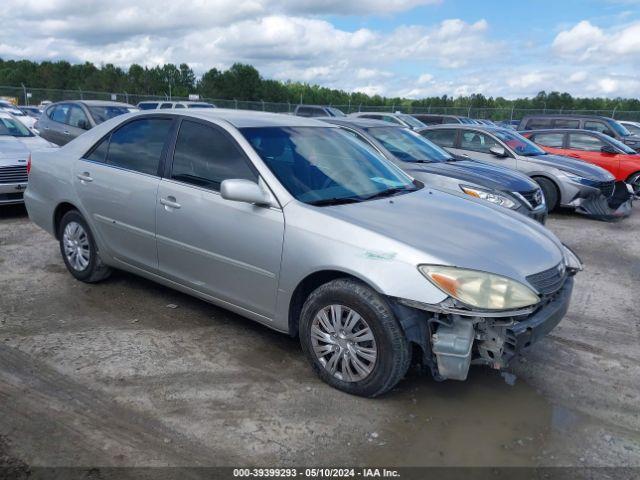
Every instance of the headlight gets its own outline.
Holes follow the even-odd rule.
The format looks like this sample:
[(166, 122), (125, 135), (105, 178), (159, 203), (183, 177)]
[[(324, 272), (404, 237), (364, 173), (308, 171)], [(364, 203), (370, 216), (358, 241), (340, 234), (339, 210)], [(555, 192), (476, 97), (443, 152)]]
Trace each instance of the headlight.
[(422, 274), (438, 288), (452, 297), (469, 306), (489, 310), (504, 310), (521, 308), (539, 303), (539, 297), (528, 287), (518, 282), (502, 276), (484, 272), (445, 266), (429, 265), (422, 265), (418, 267)]
[(459, 185), (463, 192), (471, 196), (482, 199), (494, 204), (508, 208), (513, 209), (518, 207), (517, 203), (505, 196), (489, 191), (481, 189), (474, 187), (463, 185)]
[(568, 270), (573, 271), (573, 273), (583, 270), (583, 264), (579, 257), (567, 246), (563, 244), (563, 248), (564, 262)]

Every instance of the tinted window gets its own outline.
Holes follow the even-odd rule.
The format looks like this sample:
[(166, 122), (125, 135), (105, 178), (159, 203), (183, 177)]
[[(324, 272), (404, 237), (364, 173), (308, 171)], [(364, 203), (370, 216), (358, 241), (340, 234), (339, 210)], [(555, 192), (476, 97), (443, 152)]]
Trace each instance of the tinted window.
[(563, 119), (556, 119), (555, 118), (554, 123), (555, 128), (563, 128), (578, 129), (579, 127), (579, 120)]
[(69, 105), (65, 104), (66, 105), (58, 105), (54, 107), (52, 111), (49, 115), (52, 120), (58, 122), (62, 123), (66, 123), (67, 116), (69, 109)]
[(197, 103), (193, 104), (189, 104), (188, 103), (187, 108), (213, 108), (215, 107), (211, 104), (205, 103)]
[(453, 147), (455, 143), (456, 135), (457, 131), (452, 129), (448, 129), (444, 130), (439, 130), (425, 131), (421, 133), (424, 137), (436, 144), (442, 147)]
[(305, 117), (326, 116), (328, 116), (327, 115), (322, 108), (314, 107), (299, 107), (297, 111), (297, 115)]
[(156, 109), (158, 105), (158, 103), (142, 103), (138, 104), (138, 106), (141, 110), (145, 110)]
[(628, 130), (634, 135), (640, 135), (640, 125), (632, 124), (627, 124), (629, 123), (623, 125)]
[(148, 174), (157, 175), (161, 154), (173, 121), (169, 119), (142, 119), (130, 122), (112, 133), (109, 147), (107, 163), (115, 166)]
[(477, 152), (490, 153), (490, 148), (501, 146), (496, 140), (485, 134), (479, 132), (467, 131), (463, 131), (461, 137), (461, 149), (475, 151)]
[(170, 103), (162, 103), (159, 108), (162, 109), (171, 109), (173, 105)]
[(186, 107), (182, 104), (177, 104), (173, 107), (177, 109), (180, 108), (184, 108)]
[(109, 143), (110, 136), (107, 136), (94, 147), (90, 154), (87, 155), (83, 158), (93, 161), (102, 163), (106, 161), (106, 159)]
[(503, 129), (495, 129), (491, 132), (499, 139), (519, 155), (526, 156), (533, 156), (546, 155), (545, 151), (536, 145), (530, 140), (524, 137), (515, 131)]
[(70, 105), (69, 111), (68, 122), (69, 125), (77, 128), (88, 129), (90, 126), (89, 122), (82, 108), (76, 105)]
[(397, 118), (389, 115), (385, 115), (381, 117), (383, 121), (389, 122), (401, 125), (403, 125), (401, 121)]
[(10, 118), (0, 118), (0, 136), (28, 137), (36, 136), (18, 120)]
[(181, 125), (176, 143), (171, 176), (177, 180), (212, 189), (218, 190), (222, 181), (226, 179), (240, 179), (257, 180), (257, 176), (250, 167), (240, 150), (231, 139), (218, 129), (189, 121), (183, 121)]
[(383, 120), (383, 116), (381, 115), (372, 114), (368, 114), (366, 115), (361, 115), (362, 118), (365, 118), (379, 120)]
[(570, 148), (575, 149), (587, 151), (600, 151), (602, 147), (606, 144), (597, 137), (585, 134), (573, 133), (569, 137), (570, 142), (569, 143)]
[(544, 133), (542, 134), (536, 134), (531, 137), (534, 142), (540, 145), (555, 148), (563, 148), (564, 133)]
[(527, 123), (525, 128), (530, 130), (537, 129), (542, 129), (551, 128), (552, 121), (551, 119), (531, 118), (533, 119), (529, 119)]
[(601, 122), (589, 121), (585, 121), (584, 126), (584, 130), (590, 130), (600, 132), (606, 134), (610, 136), (614, 136), (614, 134), (611, 130), (605, 123)]

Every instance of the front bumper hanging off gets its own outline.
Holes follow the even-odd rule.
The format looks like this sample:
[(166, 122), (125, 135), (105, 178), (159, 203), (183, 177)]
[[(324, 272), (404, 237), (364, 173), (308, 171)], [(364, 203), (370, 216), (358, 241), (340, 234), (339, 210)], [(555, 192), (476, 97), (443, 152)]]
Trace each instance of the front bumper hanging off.
[(613, 195), (606, 197), (600, 193), (584, 198), (575, 199), (571, 204), (576, 207), (576, 212), (586, 215), (599, 220), (608, 221), (616, 221), (629, 216), (631, 212), (634, 197), (633, 190), (625, 182), (619, 181), (615, 183)]

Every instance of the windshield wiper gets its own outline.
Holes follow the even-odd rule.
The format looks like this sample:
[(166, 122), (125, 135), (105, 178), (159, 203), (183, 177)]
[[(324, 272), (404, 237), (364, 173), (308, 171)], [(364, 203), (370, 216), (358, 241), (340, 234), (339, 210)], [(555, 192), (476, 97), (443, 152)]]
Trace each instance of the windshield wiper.
[(390, 196), (398, 193), (405, 192), (409, 192), (417, 190), (416, 188), (398, 187), (394, 187), (386, 190), (381, 191), (363, 198), (363, 200), (368, 200)]
[(343, 197), (341, 198), (331, 198), (315, 200), (307, 202), (309, 204), (315, 206), (324, 206), (345, 204), (361, 202), (363, 199), (355, 197)]

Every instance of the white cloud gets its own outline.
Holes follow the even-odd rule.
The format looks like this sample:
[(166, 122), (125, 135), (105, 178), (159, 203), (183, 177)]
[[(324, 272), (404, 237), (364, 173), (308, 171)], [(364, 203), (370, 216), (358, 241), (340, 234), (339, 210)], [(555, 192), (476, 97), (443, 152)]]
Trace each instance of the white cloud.
[(635, 59), (640, 60), (640, 22), (631, 23), (625, 26), (619, 26), (609, 31), (605, 31), (599, 27), (592, 25), (589, 21), (583, 20), (568, 30), (563, 30), (555, 37), (552, 46), (556, 54), (565, 58), (572, 58), (577, 60), (601, 63), (612, 63), (616, 61)]
[(424, 73), (418, 77), (417, 82), (419, 84), (425, 84), (429, 83), (433, 81), (434, 77), (432, 74)]

